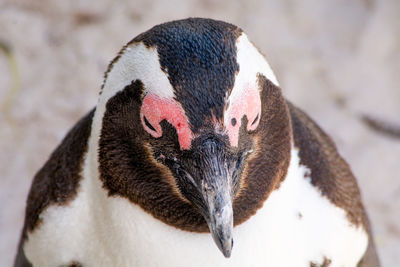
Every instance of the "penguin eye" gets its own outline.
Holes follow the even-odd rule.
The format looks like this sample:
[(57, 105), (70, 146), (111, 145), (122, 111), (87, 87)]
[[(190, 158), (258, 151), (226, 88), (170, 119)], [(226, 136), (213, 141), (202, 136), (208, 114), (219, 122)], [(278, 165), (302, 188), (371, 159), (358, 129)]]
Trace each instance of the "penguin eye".
[(257, 86), (246, 86), (244, 88), (238, 89), (235, 94), (231, 94), (230, 98), (227, 102), (227, 107), (224, 116), (224, 124), (227, 130), (229, 136), (230, 144), (233, 146), (237, 146), (239, 141), (239, 131), (241, 127), (241, 120), (245, 115), (248, 120), (246, 127), (247, 131), (252, 131), (256, 130), (260, 121), (261, 111), (261, 100), (259, 91)]
[(259, 112), (256, 117), (253, 121), (251, 125), (252, 126), (254, 126), (258, 120), (259, 118)]
[(158, 138), (162, 136), (162, 130), (160, 125), (157, 120), (152, 117), (150, 113), (149, 115), (151, 116), (146, 116), (145, 114), (141, 113), (140, 115), (143, 127), (146, 131), (147, 132), (155, 138)]
[(143, 116), (144, 121), (146, 126), (151, 130), (156, 132), (156, 130), (149, 122), (146, 117), (147, 116)]
[(144, 97), (140, 111), (140, 117), (143, 127), (152, 137), (157, 138), (161, 137), (163, 133), (160, 123), (164, 120), (168, 121), (177, 131), (178, 139), (181, 150), (190, 149), (193, 134), (189, 126), (188, 120), (182, 107), (179, 102), (172, 98), (161, 97), (157, 95), (149, 93)]

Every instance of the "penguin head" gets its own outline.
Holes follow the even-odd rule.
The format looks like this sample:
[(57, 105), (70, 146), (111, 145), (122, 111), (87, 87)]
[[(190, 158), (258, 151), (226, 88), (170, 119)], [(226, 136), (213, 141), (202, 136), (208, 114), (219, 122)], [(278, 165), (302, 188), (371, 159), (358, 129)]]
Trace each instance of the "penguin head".
[(243, 31), (232, 24), (206, 19), (187, 19), (159, 25), (138, 36), (125, 46), (116, 59), (112, 62), (106, 75), (96, 112), (99, 118), (99, 162), (100, 178), (110, 195), (118, 195), (126, 197), (143, 208), (157, 218), (169, 224), (185, 230), (203, 232), (209, 230), (215, 242), (226, 258), (230, 256), (233, 244), (233, 225), (245, 219), (236, 219), (234, 203), (238, 200), (237, 211), (243, 210), (239, 198), (252, 199), (246, 191), (249, 162), (261, 153), (262, 131), (267, 131), (268, 121), (273, 120), (270, 107), (263, 108), (262, 100), (268, 97), (263, 89), (275, 90), (277, 96), (282, 102), (276, 79), (265, 59), (249, 41)]

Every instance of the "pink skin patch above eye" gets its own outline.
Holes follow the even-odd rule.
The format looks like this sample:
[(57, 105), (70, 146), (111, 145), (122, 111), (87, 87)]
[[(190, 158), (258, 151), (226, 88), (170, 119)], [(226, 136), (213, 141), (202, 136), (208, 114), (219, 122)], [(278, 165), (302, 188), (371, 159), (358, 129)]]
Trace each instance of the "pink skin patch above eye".
[[(143, 127), (150, 134), (155, 138), (158, 138), (162, 136), (162, 129), (160, 125), (160, 122), (165, 119), (172, 125), (174, 126), (177, 132), (179, 142), (181, 150), (188, 150), (191, 146), (191, 142), (193, 138), (193, 134), (189, 126), (188, 120), (181, 105), (175, 100), (170, 98), (160, 98), (159, 96), (152, 94), (147, 94), (144, 98), (141, 108), (140, 115)], [(149, 123), (155, 130), (152, 129), (146, 125), (144, 117)]]
[(239, 132), (241, 125), (242, 116), (246, 115), (248, 120), (247, 131), (253, 131), (258, 127), (260, 119), (261, 113), (261, 103), (260, 94), (257, 88), (246, 88), (243, 92), (241, 96), (234, 99), (230, 102), (231, 108), (227, 110), (229, 111), (223, 116), (227, 116), (226, 125), (231, 146), (238, 146)]

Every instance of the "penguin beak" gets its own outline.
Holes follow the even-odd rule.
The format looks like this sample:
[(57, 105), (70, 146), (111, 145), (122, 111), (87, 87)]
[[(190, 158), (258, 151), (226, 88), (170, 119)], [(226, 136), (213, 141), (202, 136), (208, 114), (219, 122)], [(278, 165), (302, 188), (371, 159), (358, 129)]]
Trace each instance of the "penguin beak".
[(230, 257), (233, 245), (233, 200), (234, 194), (233, 185), (238, 185), (236, 171), (240, 159), (229, 151), (226, 143), (219, 138), (214, 136), (204, 136), (198, 138), (192, 146), (192, 150), (183, 155), (179, 161), (175, 158), (165, 158), (164, 161), (176, 175), (179, 187), (183, 195), (198, 208), (207, 223), (214, 241), (220, 250), (226, 258)]
[(202, 195), (203, 203), (201, 210), (211, 232), (213, 239), (220, 250), (226, 258), (230, 258), (233, 244), (233, 239), (232, 235), (233, 229), (232, 187), (232, 173), (229, 166), (231, 166), (230, 161), (226, 155), (225, 148), (223, 144), (214, 139), (206, 139), (197, 150), (201, 156), (197, 159), (200, 163), (202, 177), (197, 184), (197, 186)]
[(214, 241), (220, 250), (226, 258), (229, 258), (231, 254), (233, 243), (233, 239), (232, 235), (233, 229), (233, 215), (232, 202), (230, 192), (230, 186), (225, 187), (220, 181), (226, 180), (226, 177), (215, 177), (216, 183), (210, 185), (209, 183), (205, 182), (203, 196), (205, 200), (205, 203), (208, 208), (208, 214), (204, 216), (206, 220)]

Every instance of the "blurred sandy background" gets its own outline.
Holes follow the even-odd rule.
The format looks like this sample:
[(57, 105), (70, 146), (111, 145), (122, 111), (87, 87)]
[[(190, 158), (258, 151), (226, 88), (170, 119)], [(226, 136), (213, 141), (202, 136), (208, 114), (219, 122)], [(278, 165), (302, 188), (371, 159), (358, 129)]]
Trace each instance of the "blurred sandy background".
[(383, 266), (400, 266), (400, 140), (373, 130), (359, 119), (364, 114), (400, 125), (400, 0), (305, 0), (301, 1), (285, 0), (219, 2), (211, 0), (192, 1), (123, 1), (101, 0), (94, 1), (0, 0), (0, 170), (0, 266), (11, 266), (23, 221), (25, 201), (32, 178), (71, 126), (95, 104), (105, 69), (110, 61), (127, 41), (156, 24), (171, 20), (193, 16), (209, 17), (224, 20), (240, 26), (267, 57), (279, 80), (287, 98), (308, 112), (335, 140), (342, 154), (349, 162), (358, 179), (372, 223), (378, 249)]

